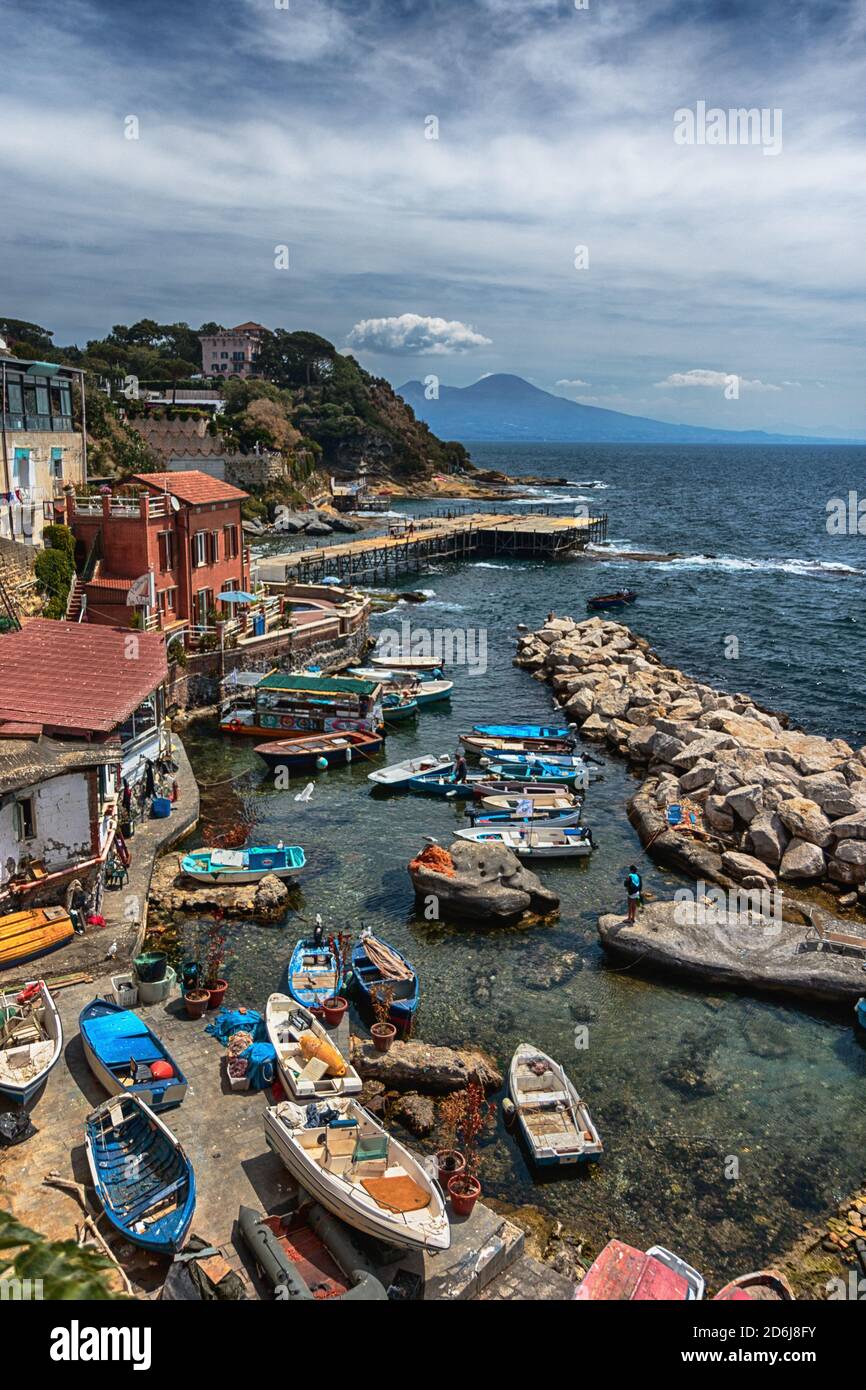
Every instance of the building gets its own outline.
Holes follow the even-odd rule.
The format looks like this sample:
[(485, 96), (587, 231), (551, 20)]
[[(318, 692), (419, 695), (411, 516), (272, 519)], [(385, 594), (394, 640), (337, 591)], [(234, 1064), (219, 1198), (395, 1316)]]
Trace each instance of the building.
[(254, 322), (246, 322), (232, 329), (228, 329), (212, 335), (201, 336), (203, 374), (207, 377), (218, 376), (227, 377), (231, 376), (248, 377), (256, 374), (256, 366), (262, 335), (269, 331), (263, 326)]
[[(84, 617), (88, 624), (131, 627), (139, 610), (145, 627), (173, 633), (184, 628), (214, 627), (214, 617), (227, 618), (233, 616), (227, 605), (220, 609), (219, 593), (250, 589), (249, 556), (243, 541), (241, 505), (247, 493), (197, 470), (136, 475), (134, 481), (140, 492), (114, 494), (107, 488), (95, 497), (66, 496), (66, 522), (76, 537), (80, 573), (70, 602), (69, 617)], [(139, 606), (127, 604), (127, 597), (137, 581), (145, 581)]]
[[(87, 483), (87, 455), (82, 371), (55, 364), (19, 359), (0, 352), (0, 537), (40, 544), (45, 520), (51, 518), (51, 504), (69, 482), (81, 488)], [(78, 388), (82, 428), (76, 428), (73, 416), (73, 391)]]
[(242, 453), (233, 445), (229, 445), (221, 432), (212, 430), (205, 419), (173, 419), (144, 417), (130, 421), (164, 469), (175, 471), (197, 470), (237, 486), (264, 486), (285, 476), (286, 466), (281, 454), (274, 451), (260, 450), (250, 453)]

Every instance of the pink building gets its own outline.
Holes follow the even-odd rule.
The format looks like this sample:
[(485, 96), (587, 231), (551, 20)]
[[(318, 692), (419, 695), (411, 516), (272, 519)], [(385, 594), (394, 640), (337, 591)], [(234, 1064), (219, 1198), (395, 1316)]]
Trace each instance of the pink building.
[(226, 329), (217, 334), (201, 336), (203, 373), (206, 377), (219, 376), (229, 377), (233, 376), (248, 377), (256, 373), (256, 365), (261, 337), (268, 330), (256, 322), (247, 322), (230, 329)]

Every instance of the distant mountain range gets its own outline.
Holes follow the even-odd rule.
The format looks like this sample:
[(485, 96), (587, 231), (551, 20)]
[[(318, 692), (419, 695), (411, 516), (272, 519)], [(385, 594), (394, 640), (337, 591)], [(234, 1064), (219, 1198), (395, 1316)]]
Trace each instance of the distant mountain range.
[(408, 381), (396, 391), (441, 439), (464, 442), (481, 441), (666, 443), (671, 444), (844, 444), (858, 441), (775, 434), (758, 430), (738, 431), (669, 423), (578, 403), (541, 390), (517, 375), (493, 373), (464, 388), (439, 385), (438, 399), (426, 399), (423, 382)]

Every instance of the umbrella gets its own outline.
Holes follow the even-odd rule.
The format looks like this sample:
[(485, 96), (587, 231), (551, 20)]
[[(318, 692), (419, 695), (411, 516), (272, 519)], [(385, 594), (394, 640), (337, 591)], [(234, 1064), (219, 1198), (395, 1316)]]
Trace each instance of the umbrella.
[(228, 591), (220, 593), (217, 597), (222, 601), (229, 603), (248, 603), (256, 601), (256, 595), (245, 591)]

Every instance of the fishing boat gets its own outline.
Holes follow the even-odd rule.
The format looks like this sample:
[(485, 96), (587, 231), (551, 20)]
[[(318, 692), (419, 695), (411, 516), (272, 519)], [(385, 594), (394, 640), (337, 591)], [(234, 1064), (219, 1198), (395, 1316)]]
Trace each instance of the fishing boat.
[(410, 779), (408, 784), (410, 791), (424, 795), (441, 797), (451, 799), (469, 799), (474, 797), (474, 786), (482, 781), (483, 775), (479, 773), (468, 773), (464, 781), (458, 783), (454, 778), (454, 764), (450, 761), (443, 769), (420, 773)]
[(574, 746), (572, 739), (507, 739), (469, 733), (459, 735), (466, 752), (479, 756), (517, 755), (536, 754), (540, 755), (553, 754), (572, 754)]
[(281, 1301), (387, 1301), (388, 1296), (383, 1285), (373, 1272), (368, 1259), (357, 1246), (344, 1225), (317, 1203), (305, 1200), (299, 1208), (281, 1216), (265, 1216), (241, 1205), (238, 1217), (238, 1228), (258, 1268), (276, 1290)]
[(62, 1024), (56, 1005), (44, 981), (35, 981), (16, 993), (0, 993), (0, 1093), (22, 1106), (27, 1106), (41, 1088), (60, 1056), (63, 1040)]
[(652, 1245), (647, 1252), (647, 1256), (658, 1260), (676, 1274), (685, 1279), (689, 1289), (688, 1299), (693, 1300), (702, 1300), (705, 1292), (705, 1281), (702, 1275), (679, 1256), (659, 1245)]
[(187, 1080), (177, 1063), (157, 1036), (135, 1012), (120, 1008), (110, 1000), (95, 998), (79, 1013), (79, 1026), (84, 1053), (92, 1072), (110, 1094), (135, 1095), (157, 1112), (180, 1104), (187, 1093)]
[(493, 781), (511, 782), (517, 785), (525, 783), (555, 784), (582, 789), (585, 784), (587, 774), (584, 769), (575, 770), (569, 767), (561, 767), (543, 760), (527, 763), (491, 761), (480, 776), (482, 783)]
[(395, 657), (381, 657), (374, 655), (370, 659), (370, 665), (379, 670), (384, 670), (404, 672), (440, 672), (443, 664), (439, 658), (429, 658), (405, 656)]
[(347, 731), (342, 733), (335, 733), (269, 741), (256, 745), (254, 750), (272, 770), (285, 768), (288, 772), (322, 770), (335, 766), (349, 764), (354, 760), (361, 762), (378, 754), (383, 746), (382, 735), (356, 731)]
[(189, 877), (199, 882), (226, 885), (242, 885), (256, 882), (271, 874), (281, 879), (288, 879), (299, 873), (306, 863), (304, 852), (300, 846), (258, 846), (240, 850), (206, 848), (189, 853), (181, 859), (181, 869)]
[(487, 826), (532, 824), (534, 826), (557, 827), (571, 827), (581, 825), (582, 809), (580, 805), (561, 811), (553, 811), (541, 809), (524, 814), (517, 810), (489, 811), (477, 808), (473, 802), (467, 806), (466, 812), (475, 827)]
[(527, 724), (475, 724), (472, 729), (472, 733), (495, 738), (523, 740), (528, 739), (536, 739), (572, 740), (573, 726), (546, 726)]
[(317, 943), (314, 938), (301, 938), (295, 945), (287, 970), (287, 989), (293, 999), (307, 1008), (321, 1010), (324, 1000), (340, 994), (344, 986), (344, 965), (335, 944), (325, 941)]
[(617, 1240), (611, 1240), (598, 1255), (573, 1294), (575, 1301), (689, 1301), (703, 1296), (703, 1279), (697, 1272), (669, 1252), (663, 1251), (667, 1259), (659, 1258), (660, 1246), (646, 1253)]
[(586, 605), (587, 609), (593, 611), (605, 609), (620, 609), (634, 602), (638, 596), (636, 591), (628, 590), (622, 590), (611, 593), (590, 598)]
[(796, 1297), (787, 1279), (779, 1271), (771, 1270), (762, 1270), (737, 1277), (724, 1286), (714, 1297), (713, 1301), (753, 1300), (758, 1301), (796, 1301)]
[(275, 1050), (280, 1078), (286, 1095), (293, 1100), (303, 1102), (359, 1093), (363, 1083), (357, 1072), (342, 1055), (329, 1034), (313, 1013), (286, 994), (274, 993), (267, 999), (265, 1020), (268, 1038)]
[(69, 913), (58, 905), (18, 911), (0, 917), (0, 969), (5, 970), (19, 966), (59, 949), (74, 938), (74, 928)]
[(311, 1125), (309, 1111), (286, 1100), (264, 1111), (265, 1139), (292, 1175), (311, 1196), (334, 1215), (361, 1232), (395, 1246), (430, 1251), (447, 1249), (450, 1244), (450, 1228), (442, 1192), (423, 1164), (385, 1130), (371, 1114), (352, 1098), (338, 1098), (320, 1109), (321, 1123)]
[(300, 674), (273, 672), (259, 678), (253, 687), (224, 701), (220, 711), (220, 727), (223, 732), (234, 735), (255, 735), (262, 739), (353, 731), (377, 733), (382, 725), (382, 684), (380, 679), (366, 681), (308, 671)]
[(549, 766), (570, 770), (575, 774), (585, 772), (588, 778), (598, 779), (600, 773), (590, 765), (582, 755), (526, 752), (501, 752), (494, 749), (486, 750), (482, 763), (485, 757), (491, 761), (504, 766), (513, 766), (520, 769), (540, 763), (544, 763)]
[(602, 1157), (603, 1145), (588, 1109), (560, 1064), (532, 1045), (523, 1043), (518, 1046), (511, 1061), (509, 1073), (509, 1093), (514, 1104), (519, 1122), (533, 1161), (540, 1166), (566, 1165), (584, 1162)]
[(482, 844), (502, 844), (523, 858), (589, 857), (594, 849), (590, 834), (586, 828), (572, 827), (561, 828), (529, 825), (525, 828), (515, 823), (511, 822), (498, 825), (456, 831), (456, 838)]
[(399, 1028), (409, 1028), (419, 1003), (419, 984), (417, 973), (400, 951), (366, 931), (354, 945), (351, 958), (354, 982), (363, 1003), (372, 1011), (374, 1004), (374, 992), (378, 987), (387, 986), (394, 996), (389, 1010), (389, 1020)]
[(473, 795), (477, 801), (500, 795), (534, 797), (551, 793), (553, 791), (569, 795), (566, 784), (543, 782), (528, 782), (504, 779), (491, 779), (486, 770), (480, 776), (480, 780), (472, 780)]
[(494, 812), (508, 811), (514, 813), (520, 807), (529, 806), (533, 812), (537, 811), (552, 814), (570, 810), (580, 806), (579, 798), (575, 794), (564, 789), (555, 789), (536, 793), (531, 795), (518, 792), (491, 794), (480, 797), (480, 808), (485, 811)]
[(448, 756), (427, 755), (421, 757), (408, 759), (367, 774), (369, 780), (377, 786), (393, 789), (407, 788), (412, 778), (425, 773), (440, 773), (445, 769), (453, 767), (452, 759)]
[(126, 1093), (106, 1100), (86, 1117), (85, 1125), (85, 1147), (94, 1187), (109, 1221), (125, 1239), (156, 1254), (173, 1254), (181, 1249), (193, 1218), (196, 1195), (195, 1175), (190, 1161), (176, 1137), (140, 1096)]
[(418, 713), (418, 706), (416, 700), (397, 693), (385, 693), (382, 698), (383, 717), (386, 724), (392, 724), (416, 717)]
[(420, 676), (414, 677), (404, 672), (379, 671), (376, 667), (358, 667), (349, 669), (349, 675), (359, 679), (380, 680), (387, 686), (397, 686), (409, 689), (412, 697), (420, 708), (438, 702), (449, 699), (454, 687), (454, 682), (446, 679), (425, 679)]

